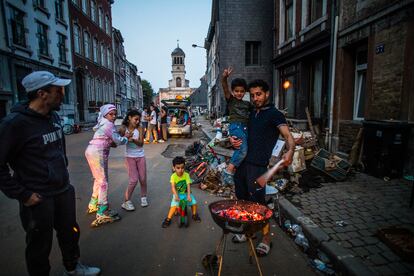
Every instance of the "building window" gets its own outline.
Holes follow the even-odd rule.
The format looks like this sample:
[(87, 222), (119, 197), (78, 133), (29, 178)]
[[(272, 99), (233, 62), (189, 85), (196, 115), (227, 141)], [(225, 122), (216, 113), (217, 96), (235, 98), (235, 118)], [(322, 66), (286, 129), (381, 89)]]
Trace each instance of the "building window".
[(18, 45), (26, 48), (25, 26), (24, 25), (24, 15), (25, 15), (22, 11), (12, 8), (11, 9), (11, 20), (12, 34), (12, 38), (13, 44)]
[(93, 22), (96, 22), (96, 3), (95, 1), (91, 1), (90, 3), (91, 7), (91, 18)]
[(182, 86), (182, 82), (180, 77), (177, 77), (176, 80), (176, 87), (181, 87)]
[(293, 37), (294, 30), (293, 15), (293, 0), (285, 0), (285, 41), (286, 41), (292, 37)]
[(291, 84), (287, 90), (284, 92), (286, 93), (285, 98), (285, 108), (287, 108), (287, 111), (288, 117), (292, 117), (296, 116), (296, 104), (295, 85), (295, 77), (293, 76), (288, 76), (285, 80), (289, 81)]
[(39, 54), (47, 56), (49, 55), (47, 29), (47, 25), (37, 22), (38, 26), (37, 27), (37, 33), (39, 49)]
[(65, 36), (62, 34), (58, 33), (58, 40), (59, 58), (59, 62), (66, 63), (67, 63), (67, 59), (66, 54), (67, 50), (66, 45), (66, 36)]
[(74, 49), (75, 53), (81, 54), (81, 45), (80, 30), (79, 26), (76, 24), (75, 23), (73, 28), (74, 44)]
[(106, 26), (105, 24), (106, 28), (106, 32), (109, 36), (111, 31), (111, 30), (109, 17), (110, 16), (106, 15), (105, 20)]
[(101, 83), (99, 79), (97, 79), (95, 84), (96, 86), (96, 99), (97, 103), (98, 101), (102, 101), (101, 85)]
[(245, 65), (248, 66), (256, 65), (260, 65), (260, 45), (261, 43), (257, 41), (246, 41), (245, 46)]
[(110, 102), (114, 102), (114, 96), (112, 83), (111, 82), (108, 84), (109, 96), (109, 100)]
[(92, 101), (96, 101), (95, 90), (95, 80), (96, 79), (92, 78), (90, 80), (90, 100)]
[(323, 104), (322, 99), (323, 72), (323, 61), (321, 60), (316, 60), (311, 66), (311, 73), (310, 77), (311, 82), (310, 85), (311, 93), (309, 101), (310, 101), (310, 111), (311, 111), (314, 118), (321, 118), (322, 116), (322, 108)]
[(35, 7), (39, 7), (45, 9), (45, 1), (43, 0), (34, 0), (33, 3), (33, 4)]
[(85, 31), (84, 34), (84, 56), (87, 58), (91, 58), (90, 51), (90, 46), (91, 48), (90, 41), (90, 37), (89, 33)]
[(64, 92), (64, 95), (63, 104), (70, 104), (71, 97), (70, 95), (72, 94), (68, 92), (71, 91), (71, 84), (70, 84), (64, 87), (65, 94)]
[(82, 0), (82, 11), (86, 14), (88, 14), (88, 0)]
[(93, 41), (93, 61), (97, 63), (98, 61), (98, 42), (96, 38), (94, 38)]
[(110, 48), (108, 48), (107, 51), (107, 58), (108, 68), (111, 69), (112, 69), (112, 54)]
[(356, 53), (356, 60), (355, 77), (354, 100), (354, 120), (359, 120), (364, 119), (365, 115), (365, 110), (366, 88), (366, 84), (367, 62), (367, 52), (366, 48), (364, 49), (358, 49)]
[(98, 11), (98, 15), (99, 27), (103, 29), (104, 28), (103, 21), (104, 20), (103, 17), (103, 13), (102, 8), (99, 8)]
[(62, 21), (64, 21), (64, 0), (56, 0), (55, 2), (55, 6), (56, 18)]
[(315, 21), (321, 17), (322, 17), (323, 9), (323, 0), (308, 0), (309, 2), (309, 11), (310, 15), (309, 17), (310, 21), (309, 24)]
[(105, 59), (106, 53), (105, 48), (103, 44), (101, 44), (100, 47), (101, 60), (101, 64), (102, 66), (106, 66), (106, 57)]

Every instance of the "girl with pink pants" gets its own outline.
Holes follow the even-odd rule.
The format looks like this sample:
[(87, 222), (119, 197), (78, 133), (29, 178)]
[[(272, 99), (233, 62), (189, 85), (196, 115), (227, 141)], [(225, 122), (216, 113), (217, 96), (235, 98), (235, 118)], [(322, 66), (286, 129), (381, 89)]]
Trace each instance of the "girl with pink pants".
[(85, 153), (88, 163), (94, 179), (93, 192), (88, 207), (88, 213), (97, 212), (96, 217), (99, 219), (111, 220), (117, 213), (108, 209), (108, 200), (107, 196), (108, 186), (108, 159), (111, 146), (122, 145), (126, 144), (128, 142), (129, 134), (122, 138), (116, 130), (114, 123), (117, 112), (115, 106), (111, 104), (101, 106), (97, 124), (93, 129), (95, 132), (92, 140), (90, 141)]
[(146, 161), (143, 147), (144, 140), (143, 129), (139, 126), (141, 115), (137, 110), (130, 110), (127, 114), (121, 125), (120, 133), (125, 133), (132, 136), (126, 145), (125, 158), (125, 163), (128, 171), (129, 179), (129, 183), (125, 193), (125, 200), (120, 207), (128, 211), (133, 211), (135, 208), (131, 200), (132, 194), (139, 180), (141, 189), (141, 206), (144, 207), (148, 206), (147, 197), (146, 167)]

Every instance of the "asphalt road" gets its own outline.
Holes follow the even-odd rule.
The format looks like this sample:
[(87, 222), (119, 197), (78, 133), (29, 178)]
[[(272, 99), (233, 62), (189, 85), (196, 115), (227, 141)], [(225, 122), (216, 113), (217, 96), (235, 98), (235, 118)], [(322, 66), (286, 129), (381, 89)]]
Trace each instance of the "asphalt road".
[[(149, 208), (139, 207), (139, 189), (135, 190), (133, 200), (137, 208), (135, 212), (126, 212), (120, 208), (128, 181), (123, 155), (124, 146), (111, 150), (109, 166), (109, 201), (113, 209), (117, 209), (122, 217), (121, 221), (93, 229), (88, 226), (95, 216), (85, 214), (92, 187), (92, 178), (84, 155), (84, 151), (93, 132), (84, 132), (67, 136), (67, 148), (71, 181), (76, 190), (78, 224), (81, 229), (81, 261), (86, 264), (98, 266), (102, 269), (102, 275), (198, 275), (209, 275), (201, 263), (202, 256), (213, 251), (222, 233), (220, 228), (214, 223), (207, 209), (208, 203), (221, 199), (193, 187), (193, 192), (199, 204), (199, 211), (202, 223), (191, 222), (189, 228), (179, 228), (175, 222), (167, 230), (160, 227), (168, 211), (170, 200), (169, 178), (171, 173), (171, 158), (166, 158), (161, 154), (169, 144), (187, 145), (201, 136), (197, 133), (193, 139), (173, 138), (164, 144), (144, 145), (147, 160)], [(0, 192), (0, 275), (26, 275), (24, 256), (24, 232), (21, 226), (17, 201), (8, 199)], [(309, 266), (306, 257), (272, 220), (273, 248), (270, 255), (260, 259), (264, 275), (311, 275), (315, 274)], [(256, 266), (249, 264), (247, 244), (233, 244), (229, 236), (222, 275), (257, 275)], [(61, 275), (63, 269), (61, 263), (61, 255), (55, 238), (50, 258), (51, 275)], [(177, 152), (178, 156), (184, 152)]]

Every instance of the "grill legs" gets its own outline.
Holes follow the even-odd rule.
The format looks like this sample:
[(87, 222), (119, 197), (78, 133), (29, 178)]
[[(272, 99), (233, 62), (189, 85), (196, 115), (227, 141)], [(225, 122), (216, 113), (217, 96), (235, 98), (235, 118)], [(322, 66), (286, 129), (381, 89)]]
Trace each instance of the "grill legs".
[(258, 271), (260, 276), (264, 275), (262, 273), (262, 272), (259, 260), (258, 259), (256, 252), (251, 236), (248, 236), (249, 248), (249, 258), (251, 261), (252, 255), (254, 256)]
[[(217, 257), (219, 267), (218, 268), (218, 276), (221, 276), (222, 269), (223, 265), (223, 261), (225, 252), (227, 239), (227, 234), (223, 233), (217, 245), (215, 253)], [(257, 255), (255, 249), (254, 244), (252, 238), (252, 236), (248, 235), (247, 238), (249, 254), (249, 260), (251, 264), (252, 262), (252, 258), (254, 257), (258, 271), (260, 276), (263, 276), (260, 263)], [(212, 272), (211, 265), (210, 268), (211, 275), (215, 275)]]

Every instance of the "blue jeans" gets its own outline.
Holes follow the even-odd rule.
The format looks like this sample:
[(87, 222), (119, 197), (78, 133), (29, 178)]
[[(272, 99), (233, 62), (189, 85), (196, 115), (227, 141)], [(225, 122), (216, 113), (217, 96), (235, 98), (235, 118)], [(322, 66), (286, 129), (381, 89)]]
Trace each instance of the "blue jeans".
[(235, 150), (231, 159), (230, 162), (232, 164), (236, 167), (239, 167), (242, 162), (246, 156), (248, 148), (247, 141), (248, 134), (247, 133), (247, 127), (245, 124), (239, 123), (230, 123), (229, 130), (229, 131), (230, 136), (236, 136), (237, 138), (242, 140), (242, 144), (241, 144), (240, 148)]

